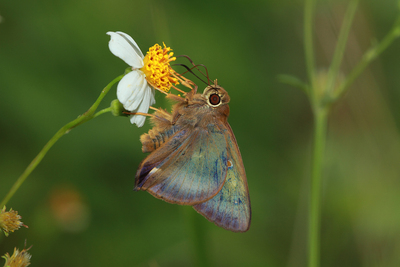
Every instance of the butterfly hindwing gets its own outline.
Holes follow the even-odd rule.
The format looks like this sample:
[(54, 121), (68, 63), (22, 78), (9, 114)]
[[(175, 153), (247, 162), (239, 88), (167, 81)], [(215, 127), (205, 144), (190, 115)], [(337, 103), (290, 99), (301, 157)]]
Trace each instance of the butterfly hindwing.
[(202, 203), (197, 204), (193, 206), (195, 210), (217, 225), (226, 229), (237, 232), (243, 232), (249, 230), (251, 219), (251, 214), (250, 199), (248, 189), (247, 180), (242, 160), (239, 149), (232, 131), (228, 123), (226, 134), (226, 139), (228, 150), (228, 167), (226, 180), (224, 185), (219, 193), (211, 199)]
[(206, 127), (198, 127), (191, 129), (187, 129), (178, 130), (167, 142), (163, 144), (154, 151), (142, 162), (136, 175), (136, 190), (146, 190), (156, 197), (163, 199), (168, 202), (189, 205), (193, 205), (207, 200), (215, 196), (221, 189), (225, 181), (228, 168), (227, 163), (228, 150), (226, 144), (226, 139), (223, 132), (216, 125), (211, 124)]

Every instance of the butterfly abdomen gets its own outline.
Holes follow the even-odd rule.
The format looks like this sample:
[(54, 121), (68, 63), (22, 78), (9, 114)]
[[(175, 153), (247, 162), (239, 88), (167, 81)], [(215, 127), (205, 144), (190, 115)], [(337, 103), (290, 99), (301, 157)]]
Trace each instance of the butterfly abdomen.
[(155, 150), (170, 139), (175, 133), (177, 128), (173, 126), (168, 129), (164, 131), (161, 132), (155, 127), (148, 132), (149, 133), (143, 134), (140, 138), (140, 140), (142, 144), (142, 150), (144, 153), (151, 152)]

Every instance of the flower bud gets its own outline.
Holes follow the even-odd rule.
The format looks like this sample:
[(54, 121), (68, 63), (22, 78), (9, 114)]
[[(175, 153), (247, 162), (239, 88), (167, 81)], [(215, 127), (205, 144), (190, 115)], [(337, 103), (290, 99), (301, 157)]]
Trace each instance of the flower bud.
[(125, 110), (122, 104), (116, 99), (111, 102), (111, 112), (113, 115), (114, 116), (128, 116), (130, 115), (123, 112), (127, 112), (127, 110)]

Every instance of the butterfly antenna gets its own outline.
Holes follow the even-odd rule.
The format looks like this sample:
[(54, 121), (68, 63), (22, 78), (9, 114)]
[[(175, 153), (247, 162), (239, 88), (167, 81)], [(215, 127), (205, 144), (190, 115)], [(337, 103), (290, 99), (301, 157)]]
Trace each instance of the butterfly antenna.
[(192, 74), (201, 81), (206, 84), (208, 83), (206, 82), (192, 71), (193, 68), (196, 68), (194, 67), (190, 68), (184, 64), (176, 63), (178, 64), (173, 64), (173, 66), (180, 66), (184, 67), (187, 71), (184, 72), (179, 75), (183, 75), (189, 72)]
[[(180, 55), (176, 56), (177, 58), (180, 57), (184, 57), (194, 66), (190, 69), (196, 68), (202, 75), (203, 73), (203, 76), (207, 77), (207, 81), (208, 81), (207, 85), (210, 85), (210, 80), (207, 67), (205, 65), (201, 64), (196, 65), (191, 59), (189, 56), (185, 55)], [(204, 68), (206, 72), (206, 74), (204, 74), (198, 67), (200, 66), (204, 67)]]

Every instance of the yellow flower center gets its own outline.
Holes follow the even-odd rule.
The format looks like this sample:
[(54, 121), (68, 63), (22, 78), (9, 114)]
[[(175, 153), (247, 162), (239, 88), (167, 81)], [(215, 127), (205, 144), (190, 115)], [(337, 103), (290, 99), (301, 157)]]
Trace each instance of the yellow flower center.
[(176, 60), (176, 57), (172, 57), (174, 52), (170, 52), (172, 48), (164, 46), (164, 48), (157, 44), (156, 44), (150, 48), (145, 57), (143, 61), (145, 65), (141, 69), (144, 73), (149, 84), (156, 88), (160, 89), (166, 92), (168, 92), (173, 84), (171, 83), (178, 84), (178, 80), (171, 75), (174, 73), (169, 63)]

